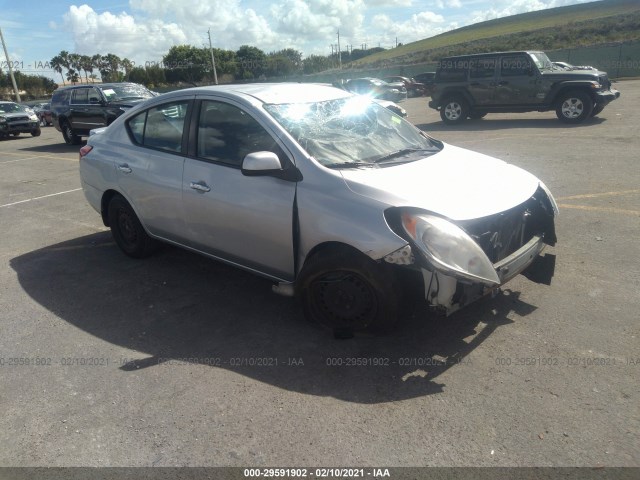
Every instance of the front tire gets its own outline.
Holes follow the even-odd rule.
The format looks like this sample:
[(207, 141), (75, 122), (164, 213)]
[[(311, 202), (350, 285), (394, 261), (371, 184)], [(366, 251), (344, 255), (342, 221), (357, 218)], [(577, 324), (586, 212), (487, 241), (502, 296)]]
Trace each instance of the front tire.
[(298, 293), (302, 301), (305, 317), (312, 322), (317, 323), (333, 331), (336, 336), (348, 335), (357, 332), (373, 332), (389, 330), (398, 320), (398, 295), (392, 283), (388, 265), (375, 262), (361, 253), (346, 247), (327, 252), (320, 252), (309, 259), (302, 270), (298, 287)]
[(64, 140), (67, 145), (77, 145), (81, 143), (81, 136), (76, 135), (74, 131), (68, 122), (64, 122), (61, 127), (62, 132)]
[(592, 99), (587, 93), (580, 91), (571, 91), (561, 96), (558, 101), (556, 112), (557, 116), (562, 122), (570, 124), (577, 124), (582, 122), (591, 116), (594, 106)]
[(465, 120), (469, 114), (469, 107), (467, 102), (463, 98), (457, 97), (451, 97), (444, 102), (440, 110), (441, 120), (447, 124), (459, 124), (465, 121)]
[(109, 225), (111, 229), (113, 238), (122, 251), (127, 255), (133, 258), (145, 258), (151, 255), (157, 249), (158, 243), (147, 234), (130, 204), (120, 195), (116, 195), (109, 201), (108, 212)]
[(597, 116), (599, 114), (604, 110), (605, 106), (603, 105), (596, 105), (593, 109), (591, 115), (593, 117)]
[(40, 136), (41, 134), (41, 129), (39, 126), (38, 128), (31, 131), (31, 135), (34, 137)]

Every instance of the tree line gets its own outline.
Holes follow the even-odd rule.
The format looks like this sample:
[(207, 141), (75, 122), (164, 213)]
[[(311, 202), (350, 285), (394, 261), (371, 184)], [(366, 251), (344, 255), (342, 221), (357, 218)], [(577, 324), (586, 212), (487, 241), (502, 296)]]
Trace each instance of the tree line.
[[(103, 82), (129, 81), (142, 84), (155, 88), (162, 85), (184, 83), (195, 85), (204, 82), (213, 83), (214, 77), (211, 55), (213, 51), (217, 76), (222, 83), (240, 80), (253, 80), (271, 78), (284, 78), (297, 75), (321, 72), (338, 66), (338, 53), (329, 56), (311, 55), (303, 60), (301, 51), (289, 48), (267, 53), (256, 47), (247, 45), (241, 46), (237, 51), (213, 48), (179, 45), (171, 47), (161, 60), (149, 60), (139, 64), (111, 53), (104, 55), (97, 54), (92, 56), (75, 54), (63, 51), (51, 59), (50, 65), (61, 77), (63, 84), (89, 82), (97, 79), (96, 71)], [(382, 50), (380, 47), (364, 50), (355, 49), (341, 53), (342, 65)]]
[[(63, 85), (94, 82), (99, 79), (103, 82), (116, 82), (129, 81), (156, 88), (168, 85), (213, 83), (214, 78), (210, 48), (189, 45), (172, 46), (161, 60), (149, 60), (140, 65), (126, 57), (122, 58), (112, 53), (88, 55), (83, 55), (63, 50), (41, 67), (50, 68), (59, 75)], [(268, 78), (283, 78), (325, 71), (339, 66), (339, 61), (344, 66), (360, 58), (385, 50), (381, 48), (355, 49), (341, 52), (340, 59), (337, 52), (331, 55), (311, 55), (303, 59), (300, 51), (290, 48), (266, 53), (255, 46), (243, 45), (237, 51), (213, 48), (218, 82), (262, 80)], [(28, 97), (37, 98), (49, 95), (57, 88), (57, 83), (46, 76), (24, 74), (14, 67), (14, 73), (19, 90), (26, 91)], [(0, 70), (0, 95), (11, 96), (12, 86), (9, 74)]]

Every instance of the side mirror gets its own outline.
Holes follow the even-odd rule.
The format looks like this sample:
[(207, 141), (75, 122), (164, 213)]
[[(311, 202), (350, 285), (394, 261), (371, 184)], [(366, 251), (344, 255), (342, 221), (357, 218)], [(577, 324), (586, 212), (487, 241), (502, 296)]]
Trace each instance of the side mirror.
[(246, 176), (269, 176), (282, 179), (288, 181), (298, 181), (303, 178), (297, 168), (293, 167), (284, 169), (280, 160), (275, 153), (267, 151), (260, 151), (247, 154), (243, 160), (241, 170), (242, 174)]

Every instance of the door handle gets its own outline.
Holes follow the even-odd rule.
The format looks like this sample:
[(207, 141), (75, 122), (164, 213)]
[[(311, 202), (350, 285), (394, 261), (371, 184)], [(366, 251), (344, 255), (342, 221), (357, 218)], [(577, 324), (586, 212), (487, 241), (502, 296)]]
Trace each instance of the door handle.
[(209, 186), (202, 182), (191, 182), (190, 184), (190, 188), (204, 193), (208, 192), (212, 189)]
[(121, 172), (127, 174), (132, 173), (132, 169), (126, 164), (121, 164), (117, 166), (117, 169)]

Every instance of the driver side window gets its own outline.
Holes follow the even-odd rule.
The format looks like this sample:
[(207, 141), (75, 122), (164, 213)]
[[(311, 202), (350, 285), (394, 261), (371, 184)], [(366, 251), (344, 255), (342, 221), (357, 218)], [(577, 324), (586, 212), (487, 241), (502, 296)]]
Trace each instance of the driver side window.
[(197, 139), (197, 153), (198, 157), (236, 167), (240, 167), (245, 156), (250, 153), (261, 151), (271, 151), (283, 159), (282, 151), (274, 139), (255, 119), (242, 109), (227, 103), (215, 101), (202, 101), (198, 122)]

